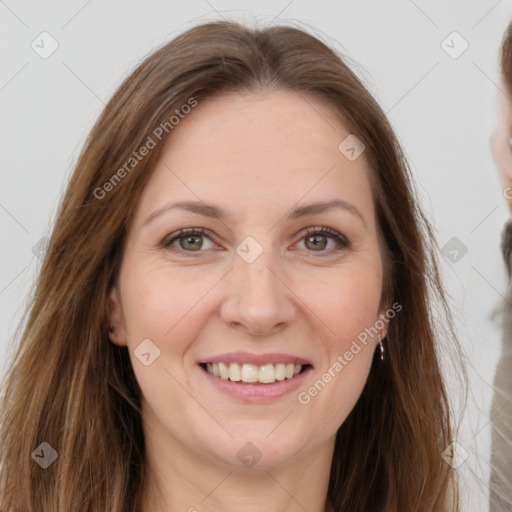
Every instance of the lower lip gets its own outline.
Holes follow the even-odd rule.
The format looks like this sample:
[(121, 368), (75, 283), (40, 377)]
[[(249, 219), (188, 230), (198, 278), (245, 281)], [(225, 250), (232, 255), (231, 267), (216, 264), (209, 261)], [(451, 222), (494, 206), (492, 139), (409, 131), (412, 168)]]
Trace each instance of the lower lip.
[(304, 371), (291, 379), (287, 379), (270, 384), (253, 384), (245, 383), (241, 384), (220, 378), (211, 374), (205, 369), (200, 366), (201, 370), (206, 377), (218, 390), (231, 397), (246, 402), (267, 402), (277, 400), (294, 391), (302, 384), (312, 367), (310, 366)]

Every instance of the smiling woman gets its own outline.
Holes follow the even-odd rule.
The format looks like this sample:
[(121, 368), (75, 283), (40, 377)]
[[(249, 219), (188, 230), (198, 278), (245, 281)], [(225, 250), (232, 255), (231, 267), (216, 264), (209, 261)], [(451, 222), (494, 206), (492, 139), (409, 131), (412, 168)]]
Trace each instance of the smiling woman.
[[(115, 93), (89, 136), (61, 206), (20, 345), (4, 384), (0, 436), (0, 510), (157, 511), (213, 510), (425, 512), (459, 511), (454, 466), (444, 454), (453, 441), (448, 402), (439, 364), (438, 339), (430, 301), (442, 306), (446, 342), (457, 346), (438, 273), (431, 230), (415, 200), (406, 161), (385, 115), (342, 58), (315, 37), (293, 27), (250, 29), (233, 22), (212, 22), (193, 28), (149, 56)], [(99, 199), (97, 192), (180, 107), (192, 100), (195, 106)]]

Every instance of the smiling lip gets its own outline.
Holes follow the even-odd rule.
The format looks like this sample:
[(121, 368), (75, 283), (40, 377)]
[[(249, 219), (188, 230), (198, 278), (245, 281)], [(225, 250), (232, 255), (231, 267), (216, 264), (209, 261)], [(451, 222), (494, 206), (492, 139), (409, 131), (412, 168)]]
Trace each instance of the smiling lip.
[(247, 364), (252, 364), (258, 366), (262, 366), (268, 364), (289, 363), (313, 366), (310, 361), (289, 354), (279, 353), (257, 354), (253, 354), (246, 352), (236, 352), (234, 353), (226, 353), (206, 358), (198, 362), (199, 365), (210, 363), (218, 363), (222, 362), (228, 364), (232, 363)]
[[(246, 352), (233, 352), (218, 355), (203, 359), (197, 363), (202, 372), (211, 384), (217, 389), (223, 393), (242, 402), (251, 403), (272, 402), (296, 390), (304, 381), (309, 372), (314, 368), (311, 362), (302, 358), (288, 354), (280, 353), (254, 354)], [(222, 363), (229, 364), (233, 363), (254, 365), (259, 366), (282, 363), (289, 364), (299, 364), (303, 366), (303, 371), (292, 378), (267, 384), (259, 383), (234, 382), (217, 377), (209, 373), (205, 367), (207, 363)]]
[(210, 374), (207, 370), (200, 366), (201, 370), (210, 383), (214, 385), (218, 390), (227, 395), (240, 401), (248, 403), (258, 403), (275, 401), (284, 396), (294, 391), (303, 384), (306, 377), (313, 367), (307, 366), (305, 370), (292, 378), (270, 384), (263, 384), (259, 383), (255, 384), (232, 382)]

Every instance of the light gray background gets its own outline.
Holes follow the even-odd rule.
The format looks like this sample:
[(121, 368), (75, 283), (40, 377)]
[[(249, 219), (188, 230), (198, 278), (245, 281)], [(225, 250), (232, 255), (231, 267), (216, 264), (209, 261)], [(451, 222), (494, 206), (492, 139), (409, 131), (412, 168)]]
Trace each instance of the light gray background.
[[(336, 2), (293, 0), (249, 2), (192, 0), (184, 3), (165, 1), (32, 1), (0, 0), (0, 32), (2, 55), (0, 74), (1, 135), (0, 140), (1, 176), (0, 199), (1, 253), (0, 280), (0, 354), (4, 370), (14, 343), (15, 328), (28, 301), (39, 263), (32, 250), (41, 238), (48, 235), (57, 204), (87, 133), (104, 105), (127, 74), (152, 49), (199, 22), (226, 17), (244, 21), (283, 22), (297, 19), (354, 60), (353, 69), (361, 76), (389, 116), (411, 162), (424, 208), (434, 223), (441, 247), (454, 235), (468, 248), (468, 253), (456, 263), (441, 259), (461, 339), (467, 353), (471, 384), (469, 402), (459, 441), (470, 455), (459, 471), (464, 479), (465, 511), (481, 512), (487, 509), (488, 454), (490, 441), (489, 412), (493, 376), (500, 348), (499, 328), (489, 317), (507, 286), (498, 240), (507, 213), (488, 143), (495, 122), (498, 94), (498, 50), (504, 28), (512, 18), (512, 6), (508, 0), (435, 0), (340, 1)], [(43, 30), (49, 32), (60, 46), (48, 59), (42, 59), (30, 46)], [(441, 42), (455, 30), (469, 43), (469, 48), (455, 60), (441, 48)], [(456, 402), (458, 394), (454, 386), (452, 393)]]

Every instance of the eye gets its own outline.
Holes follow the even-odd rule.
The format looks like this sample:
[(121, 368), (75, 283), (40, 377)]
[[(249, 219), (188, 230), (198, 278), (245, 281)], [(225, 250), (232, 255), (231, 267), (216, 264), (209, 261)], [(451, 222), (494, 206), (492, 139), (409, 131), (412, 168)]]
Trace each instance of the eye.
[(313, 227), (306, 230), (304, 238), (301, 239), (304, 243), (306, 247), (314, 252), (332, 252), (330, 251), (325, 251), (328, 244), (328, 240), (331, 239), (334, 243), (334, 247), (330, 247), (335, 251), (345, 249), (350, 247), (350, 242), (342, 235), (333, 229), (325, 227)]
[[(163, 247), (174, 251), (191, 252), (199, 252), (203, 248), (203, 238), (205, 237), (209, 239), (203, 228), (186, 228), (170, 235), (163, 240), (162, 245)], [(180, 245), (176, 248), (176, 241)], [(206, 249), (213, 248), (211, 247), (206, 247)]]
[[(194, 252), (200, 253), (205, 249), (213, 249), (213, 243), (210, 237), (206, 234), (206, 230), (202, 228), (185, 228), (167, 236), (161, 243), (162, 247), (189, 256), (195, 256)], [(333, 229), (325, 227), (310, 227), (305, 232), (300, 240), (304, 245), (308, 252), (325, 252), (330, 253), (349, 248), (351, 243), (342, 235)], [(204, 240), (205, 238), (210, 241), (210, 245), (205, 247)], [(333, 242), (332, 246), (328, 248), (329, 239)]]

